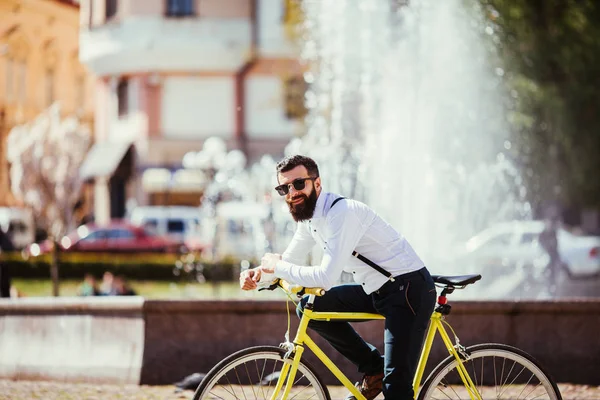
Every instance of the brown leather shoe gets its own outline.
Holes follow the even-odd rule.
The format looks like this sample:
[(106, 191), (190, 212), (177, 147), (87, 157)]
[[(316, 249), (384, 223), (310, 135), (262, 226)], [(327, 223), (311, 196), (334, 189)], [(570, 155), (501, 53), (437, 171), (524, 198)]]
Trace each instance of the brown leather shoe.
[[(368, 400), (376, 399), (374, 398), (382, 392), (383, 384), (384, 372), (376, 375), (364, 375), (361, 382), (357, 382), (355, 385), (359, 390), (362, 395)], [(344, 400), (356, 400), (356, 397), (350, 393)]]

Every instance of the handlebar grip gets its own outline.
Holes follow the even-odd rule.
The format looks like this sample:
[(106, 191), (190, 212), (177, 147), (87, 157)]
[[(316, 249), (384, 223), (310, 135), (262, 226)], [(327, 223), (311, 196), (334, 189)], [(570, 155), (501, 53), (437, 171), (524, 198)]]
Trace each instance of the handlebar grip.
[(286, 291), (290, 293), (296, 294), (302, 296), (305, 294), (311, 295), (322, 296), (326, 293), (325, 289), (321, 288), (306, 288), (299, 285), (295, 285), (291, 284), (285, 280), (279, 279), (278, 284), (281, 287)]
[(325, 293), (326, 292), (325, 289), (321, 288), (304, 288), (304, 293), (306, 294), (319, 296), (323, 296)]

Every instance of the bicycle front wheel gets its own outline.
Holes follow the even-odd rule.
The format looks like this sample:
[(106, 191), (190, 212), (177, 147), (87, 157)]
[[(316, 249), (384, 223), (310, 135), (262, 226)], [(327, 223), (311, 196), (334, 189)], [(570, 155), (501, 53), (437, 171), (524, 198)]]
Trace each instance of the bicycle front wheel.
[[(245, 349), (232, 354), (213, 367), (202, 381), (195, 393), (194, 400), (220, 399), (242, 399), (246, 400), (255, 399), (270, 399), (275, 389), (280, 372), (285, 362), (291, 362), (291, 360), (284, 361), (285, 350), (281, 348), (272, 346), (260, 346)], [(301, 361), (298, 368), (290, 394), (287, 398), (296, 400), (311, 399), (330, 400), (329, 392), (310, 364)], [(282, 387), (280, 394), (284, 392)]]
[[(561, 400), (561, 396), (557, 386), (549, 375), (543, 369), (535, 359), (525, 352), (512, 346), (497, 344), (483, 344), (467, 347), (468, 360), (463, 360), (463, 364), (477, 389), (482, 399)], [(454, 357), (450, 356), (440, 363), (428, 377), (419, 393), (418, 399), (442, 399), (446, 400), (461, 399), (471, 399), (459, 375), (457, 368), (458, 363)]]

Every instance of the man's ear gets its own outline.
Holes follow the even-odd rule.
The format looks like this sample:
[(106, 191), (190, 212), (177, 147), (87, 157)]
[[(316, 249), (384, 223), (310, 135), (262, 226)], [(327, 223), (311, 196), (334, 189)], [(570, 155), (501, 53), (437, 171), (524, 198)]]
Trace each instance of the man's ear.
[(318, 177), (314, 180), (315, 188), (315, 189), (320, 190), (321, 190), (321, 182), (320, 177)]

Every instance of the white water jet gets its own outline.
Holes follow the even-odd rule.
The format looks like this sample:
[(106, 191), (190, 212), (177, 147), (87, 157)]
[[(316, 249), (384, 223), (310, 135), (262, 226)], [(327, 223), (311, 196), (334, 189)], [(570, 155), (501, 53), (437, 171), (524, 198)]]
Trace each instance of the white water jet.
[(310, 86), (306, 101), (309, 111), (306, 137), (289, 145), (288, 153), (301, 152), (314, 157), (320, 165), (326, 188), (366, 202), (406, 236), (435, 273), (461, 273), (446, 262), (455, 247), (480, 230), (498, 221), (531, 218), (531, 212), (518, 170), (507, 155), (511, 145), (511, 133), (505, 117), (510, 101), (504, 90), (504, 71), (497, 55), (499, 42), (495, 35), (495, 27), (482, 14), (493, 10), (484, 10), (476, 0), (412, 0), (393, 7), (388, 1), (305, 0), (302, 5), (306, 16), (303, 26), (303, 58), (310, 67), (305, 77)]

